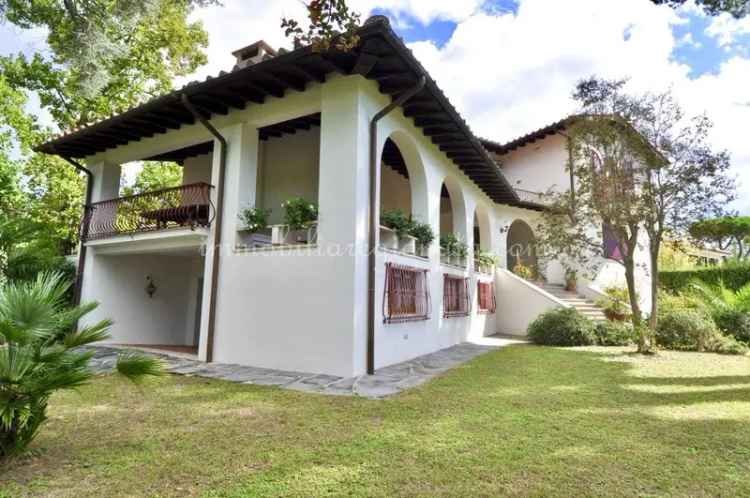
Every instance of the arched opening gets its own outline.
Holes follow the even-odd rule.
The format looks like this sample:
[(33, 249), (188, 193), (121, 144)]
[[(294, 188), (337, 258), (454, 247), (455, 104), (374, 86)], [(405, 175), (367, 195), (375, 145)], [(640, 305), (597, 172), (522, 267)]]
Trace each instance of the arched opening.
[(440, 194), (439, 227), (440, 229), (441, 261), (464, 266), (468, 253), (467, 243), (468, 239), (467, 214), (464, 199), (460, 186), (454, 178), (447, 177), (441, 187)]
[(454, 234), (454, 223), (453, 203), (449, 192), (444, 183), (441, 188), (440, 199), (440, 235)]
[(380, 192), (380, 242), (383, 247), (409, 253), (416, 253), (426, 257), (430, 242), (425, 242), (430, 237), (424, 234), (426, 227), (416, 227), (422, 230), (413, 230), (414, 223), (423, 224), (428, 220), (427, 200), (425, 174), (416, 145), (405, 132), (395, 131), (384, 142), (381, 155)]
[(521, 220), (515, 220), (510, 226), (507, 237), (507, 267), (513, 271), (521, 270), (525, 268), (530, 270), (535, 274), (538, 270), (538, 264), (536, 250), (536, 242), (535, 237), (531, 228), (527, 223)]
[(406, 165), (406, 162), (398, 146), (391, 138), (388, 138), (385, 143), (381, 157), (381, 196), (380, 200), (381, 212), (385, 213), (400, 210), (406, 215), (412, 217), (412, 196), (409, 171)]

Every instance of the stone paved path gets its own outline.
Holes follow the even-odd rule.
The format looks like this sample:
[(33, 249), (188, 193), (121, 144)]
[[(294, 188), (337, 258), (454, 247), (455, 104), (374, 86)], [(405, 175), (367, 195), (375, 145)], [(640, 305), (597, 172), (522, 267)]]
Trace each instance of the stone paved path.
[[(522, 342), (522, 340), (495, 336), (481, 339), (478, 343), (469, 342), (463, 343), (401, 363), (378, 369), (374, 375), (345, 378), (328, 375), (285, 371), (238, 365), (215, 363), (204, 363), (187, 357), (156, 352), (150, 350), (143, 353), (162, 359), (165, 364), (166, 370), (174, 374), (189, 375), (248, 384), (277, 386), (287, 389), (333, 395), (352, 395), (370, 398), (383, 398), (419, 385), (448, 370), (489, 351), (511, 344)], [(112, 346), (90, 346), (95, 355), (90, 364), (94, 370), (101, 373), (112, 371), (118, 354), (123, 348)]]

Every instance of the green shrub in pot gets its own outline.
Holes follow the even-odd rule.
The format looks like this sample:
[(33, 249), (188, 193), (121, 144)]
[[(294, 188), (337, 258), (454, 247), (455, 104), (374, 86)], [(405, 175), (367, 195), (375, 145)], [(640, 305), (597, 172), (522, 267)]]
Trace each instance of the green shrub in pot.
[(272, 210), (263, 208), (247, 207), (240, 212), (239, 217), (243, 224), (245, 229), (253, 233), (260, 231), (268, 227), (268, 218)]
[(284, 216), (284, 224), (288, 225), (291, 230), (298, 230), (308, 228), (318, 220), (318, 208), (316, 203), (311, 202), (299, 197), (286, 200), (282, 205), (285, 211)]

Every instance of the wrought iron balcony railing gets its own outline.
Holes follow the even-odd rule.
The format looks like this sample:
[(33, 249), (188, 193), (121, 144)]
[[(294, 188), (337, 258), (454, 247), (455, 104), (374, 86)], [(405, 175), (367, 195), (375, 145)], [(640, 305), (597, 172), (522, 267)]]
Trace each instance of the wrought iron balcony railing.
[(211, 185), (201, 182), (98, 202), (87, 206), (81, 225), (81, 238), (83, 242), (101, 239), (119, 235), (154, 231), (182, 227), (208, 227), (213, 220), (215, 210), (210, 198)]

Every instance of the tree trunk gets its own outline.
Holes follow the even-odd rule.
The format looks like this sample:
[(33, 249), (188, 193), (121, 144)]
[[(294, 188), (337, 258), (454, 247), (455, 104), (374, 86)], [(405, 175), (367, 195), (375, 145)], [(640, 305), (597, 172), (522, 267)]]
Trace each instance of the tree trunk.
[(655, 337), (656, 329), (658, 322), (658, 302), (659, 274), (658, 261), (660, 249), (660, 236), (654, 235), (652, 238), (650, 234), (651, 239), (649, 243), (651, 282), (651, 314), (649, 320), (649, 327), (652, 338)]
[(650, 343), (642, 325), (642, 316), (638, 299), (635, 278), (635, 267), (633, 253), (634, 248), (630, 248), (629, 254), (623, 258), (623, 262), (625, 269), (625, 276), (627, 285), (632, 316), (631, 320), (635, 331), (639, 334), (638, 352), (642, 353), (650, 351)]

